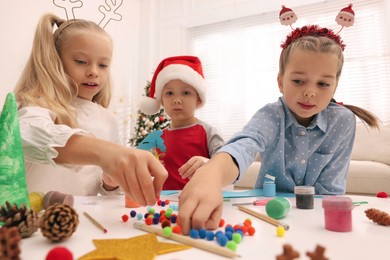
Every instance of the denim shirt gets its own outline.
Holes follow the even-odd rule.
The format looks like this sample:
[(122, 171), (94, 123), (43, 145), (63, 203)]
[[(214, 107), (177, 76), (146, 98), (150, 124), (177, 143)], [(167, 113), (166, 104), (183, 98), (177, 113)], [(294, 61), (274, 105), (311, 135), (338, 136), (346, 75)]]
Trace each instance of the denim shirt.
[(261, 168), (254, 188), (261, 188), (266, 174), (274, 176), (278, 192), (293, 192), (296, 185), (307, 185), (314, 186), (317, 194), (345, 194), (346, 178), (355, 137), (356, 119), (351, 110), (332, 102), (322, 111), (315, 116), (309, 126), (305, 127), (299, 124), (281, 96), (277, 102), (269, 104), (258, 110), (245, 127), (223, 146), (219, 152), (227, 152), (237, 160), (241, 177), (253, 161), (258, 152), (261, 158)]

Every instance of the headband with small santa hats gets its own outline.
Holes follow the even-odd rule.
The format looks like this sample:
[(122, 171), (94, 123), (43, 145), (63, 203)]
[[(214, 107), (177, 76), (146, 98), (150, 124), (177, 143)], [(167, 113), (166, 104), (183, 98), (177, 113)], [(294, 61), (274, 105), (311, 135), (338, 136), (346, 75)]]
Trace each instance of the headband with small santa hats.
[(161, 61), (156, 70), (151, 81), (149, 97), (144, 97), (140, 104), (140, 110), (144, 113), (150, 115), (158, 113), (160, 109), (162, 92), (165, 85), (172, 80), (178, 79), (191, 86), (196, 90), (201, 100), (199, 107), (203, 106), (205, 102), (207, 85), (203, 73), (202, 65), (199, 58), (195, 56), (176, 56), (172, 57), (169, 57)]
[(346, 7), (340, 10), (339, 15), (342, 14), (348, 15), (354, 18), (355, 14), (355, 13), (352, 8), (353, 4), (352, 3), (350, 4)]

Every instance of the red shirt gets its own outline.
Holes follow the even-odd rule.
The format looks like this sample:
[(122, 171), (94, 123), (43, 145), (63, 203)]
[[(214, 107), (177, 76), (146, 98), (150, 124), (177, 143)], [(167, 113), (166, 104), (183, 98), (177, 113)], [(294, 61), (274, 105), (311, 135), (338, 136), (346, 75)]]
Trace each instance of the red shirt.
[(179, 168), (194, 156), (202, 156), (210, 159), (208, 146), (207, 133), (204, 127), (200, 123), (187, 128), (175, 129), (164, 129), (162, 136), (166, 150), (165, 154), (159, 151), (159, 157), (167, 170), (169, 175), (163, 186), (163, 190), (182, 190), (185, 185), (190, 179), (182, 179), (178, 171)]

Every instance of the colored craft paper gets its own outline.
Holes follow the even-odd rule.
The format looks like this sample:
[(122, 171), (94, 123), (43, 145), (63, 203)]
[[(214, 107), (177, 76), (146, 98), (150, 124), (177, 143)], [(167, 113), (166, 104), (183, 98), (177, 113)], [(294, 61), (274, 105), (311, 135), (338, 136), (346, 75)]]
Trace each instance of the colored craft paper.
[(179, 244), (173, 243), (159, 242), (155, 234), (148, 234), (126, 239), (111, 239), (93, 240), (96, 250), (90, 252), (86, 254), (79, 258), (79, 260), (94, 260), (98, 259), (101, 260), (105, 259), (128, 260), (150, 260), (154, 259), (156, 255), (159, 255), (192, 248), (190, 246)]
[(27, 187), (24, 160), (20, 131), (18, 112), (15, 97), (13, 93), (8, 93), (0, 118), (0, 199), (0, 205), (4, 205), (7, 200), (12, 204), (16, 204), (19, 206), (23, 204), (30, 209), (30, 205)]

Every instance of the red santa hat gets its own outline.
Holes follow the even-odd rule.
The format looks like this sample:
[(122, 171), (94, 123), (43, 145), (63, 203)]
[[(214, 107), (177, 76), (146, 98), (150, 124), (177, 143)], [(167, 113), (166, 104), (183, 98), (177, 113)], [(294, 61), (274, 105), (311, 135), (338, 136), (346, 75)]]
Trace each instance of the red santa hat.
[(337, 15), (343, 14), (348, 15), (354, 18), (355, 14), (353, 10), (352, 9), (353, 4), (352, 3), (347, 6), (349, 7), (346, 7), (340, 10), (339, 14)]
[(294, 11), (291, 9), (283, 5), (282, 6), (282, 10), (280, 11), (279, 18), (286, 15), (294, 14)]
[(140, 109), (144, 114), (152, 115), (158, 113), (160, 109), (162, 90), (167, 83), (172, 80), (178, 79), (191, 86), (196, 90), (201, 100), (199, 107), (204, 105), (206, 98), (206, 82), (204, 78), (201, 61), (197, 56), (176, 56), (174, 57), (169, 57), (161, 61), (156, 70), (151, 81), (149, 97), (144, 97), (140, 104)]

